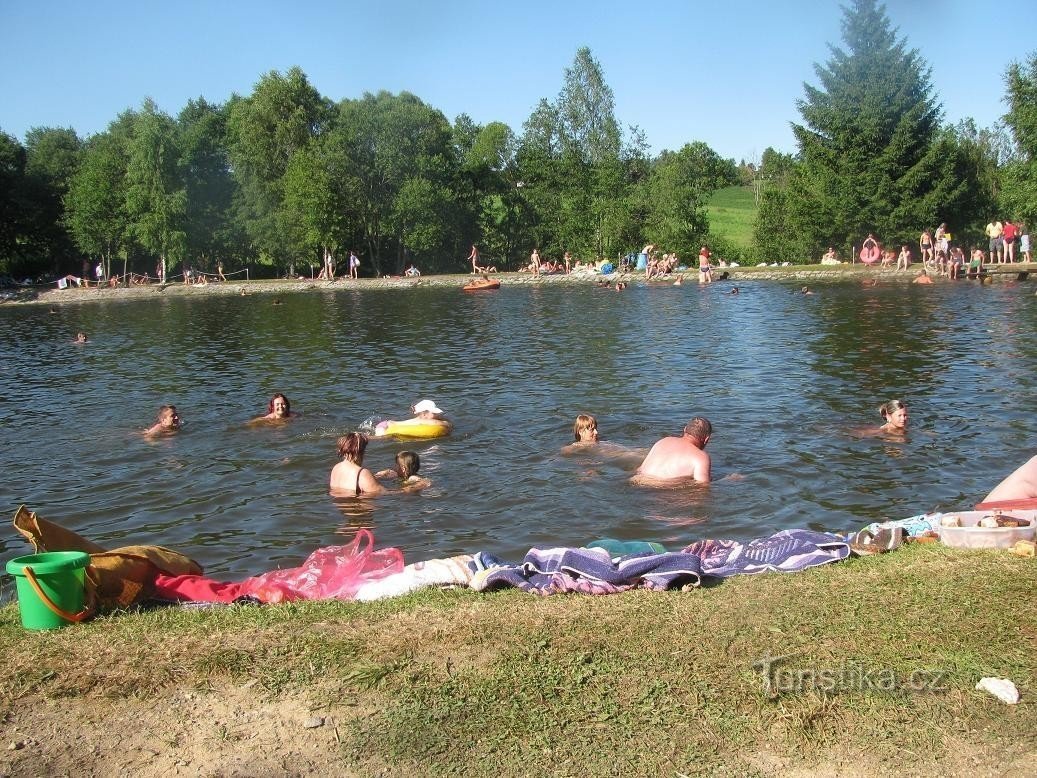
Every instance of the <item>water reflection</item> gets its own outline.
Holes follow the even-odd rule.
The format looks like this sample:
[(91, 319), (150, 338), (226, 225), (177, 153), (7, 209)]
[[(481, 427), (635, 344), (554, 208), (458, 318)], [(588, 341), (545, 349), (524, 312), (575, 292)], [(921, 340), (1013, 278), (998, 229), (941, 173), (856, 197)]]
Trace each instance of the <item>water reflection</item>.
[[(0, 503), (12, 511), (21, 502), (107, 546), (157, 542), (197, 557), (212, 574), (236, 577), (298, 563), (317, 545), (339, 544), (360, 526), (372, 528), (379, 543), (401, 546), (409, 560), (482, 550), (517, 559), (532, 545), (582, 544), (599, 537), (655, 540), (678, 547), (705, 536), (745, 539), (795, 525), (846, 531), (867, 521), (974, 502), (1031, 452), (1037, 344), (1031, 286), (932, 285), (832, 283), (803, 296), (798, 285), (746, 282), (736, 297), (723, 285), (633, 285), (622, 294), (594, 287), (508, 287), (492, 295), (464, 295), (453, 289), (311, 292), (273, 297), (169, 298), (143, 304), (108, 302), (59, 308), (0, 308), (0, 355), (8, 376), (0, 391)], [(453, 436), (435, 441), (372, 440), (364, 459), (374, 470), (387, 467), (404, 447), (416, 451), (433, 486), (415, 494), (392, 494), (369, 500), (333, 499), (326, 490), (337, 438), (372, 418), (397, 417), (424, 396), (434, 399), (457, 424)], [(716, 427), (710, 446), (717, 478), (739, 472), (743, 478), (675, 491), (635, 488), (628, 479), (648, 446), (701, 413)], [(603, 440), (631, 450), (630, 455), (561, 455), (578, 412), (595, 414)], [(879, 425), (878, 405), (895, 396), (911, 406), (910, 430), (902, 441), (860, 438), (852, 430)], [(140, 433), (163, 403), (175, 402), (185, 421), (181, 434), (147, 441)], [(286, 392), (300, 416), (289, 424), (248, 425), (275, 391)], [(0, 537), (3, 560), (25, 550), (20, 541)], [(67, 340), (81, 329), (91, 342), (72, 348)]]

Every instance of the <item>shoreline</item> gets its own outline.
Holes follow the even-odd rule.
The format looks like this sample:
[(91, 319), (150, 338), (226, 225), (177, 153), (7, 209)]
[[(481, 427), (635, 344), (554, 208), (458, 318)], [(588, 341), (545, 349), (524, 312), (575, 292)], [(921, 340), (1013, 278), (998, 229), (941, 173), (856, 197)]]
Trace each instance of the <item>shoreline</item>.
[[(461, 287), (473, 278), (473, 274), (438, 274), (413, 278), (400, 277), (322, 280), (312, 279), (296, 280), (282, 279), (230, 281), (188, 286), (181, 283), (151, 284), (146, 286), (55, 289), (50, 286), (8, 290), (0, 300), (0, 305), (59, 305), (119, 300), (146, 300), (160, 297), (221, 296), (318, 291), (343, 291), (445, 287)], [(841, 281), (868, 278), (889, 282), (908, 283), (919, 275), (921, 268), (904, 271), (879, 270), (859, 264), (832, 266), (810, 265), (780, 267), (737, 267), (719, 268), (718, 272), (729, 272), (728, 282), (769, 281)], [(501, 281), (503, 286), (524, 286), (553, 284), (574, 285), (595, 285), (604, 278), (612, 282), (644, 283), (644, 272), (613, 273), (605, 276), (595, 273), (534, 276), (528, 273), (504, 272), (489, 275)], [(684, 284), (697, 285), (697, 270), (663, 276), (657, 283), (671, 283), (679, 276), (684, 276)], [(1019, 266), (1020, 273), (1037, 271), (1037, 265)], [(947, 283), (950, 279), (934, 276), (933, 283)], [(1013, 273), (1002, 273), (1004, 280), (1015, 280)]]

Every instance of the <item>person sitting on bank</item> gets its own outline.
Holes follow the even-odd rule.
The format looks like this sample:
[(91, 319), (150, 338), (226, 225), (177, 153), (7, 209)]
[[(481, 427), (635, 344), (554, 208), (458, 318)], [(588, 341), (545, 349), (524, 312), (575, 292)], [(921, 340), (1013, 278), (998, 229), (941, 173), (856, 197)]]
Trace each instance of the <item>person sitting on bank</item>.
[(337, 440), (337, 452), (342, 459), (332, 470), (329, 477), (329, 491), (334, 496), (367, 497), (384, 493), (385, 489), (377, 480), (370, 470), (363, 467), (364, 452), (368, 443), (367, 435), (357, 432), (352, 432)]
[(1031, 500), (1037, 497), (1037, 456), (1034, 456), (1001, 481), (981, 502), (1003, 502), (1017, 500)]
[(711, 423), (705, 417), (694, 417), (685, 427), (681, 436), (668, 436), (655, 443), (641, 464), (632, 480), (637, 483), (655, 486), (657, 482), (671, 482), (675, 480), (691, 478), (696, 482), (707, 483), (711, 480), (711, 461), (709, 456), (704, 450), (711, 437), (712, 431)]
[(412, 451), (402, 451), (396, 454), (395, 460), (396, 464), (394, 468), (385, 469), (376, 473), (375, 477), (379, 479), (388, 478), (400, 478), (400, 488), (407, 490), (423, 489), (431, 485), (431, 480), (418, 475), (420, 467), (420, 459), (417, 453)]
[(821, 265), (830, 265), (839, 264), (838, 257), (834, 247), (829, 247), (828, 251), (821, 257)]
[(144, 434), (149, 437), (160, 435), (166, 435), (174, 433), (181, 429), (181, 420), (174, 405), (164, 405), (159, 410), (156, 423), (151, 427), (146, 430)]

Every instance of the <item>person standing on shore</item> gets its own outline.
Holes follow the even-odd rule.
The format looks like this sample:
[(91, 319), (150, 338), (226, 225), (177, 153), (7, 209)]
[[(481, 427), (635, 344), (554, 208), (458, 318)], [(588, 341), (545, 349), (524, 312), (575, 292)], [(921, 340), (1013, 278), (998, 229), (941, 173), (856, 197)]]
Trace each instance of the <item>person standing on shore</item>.
[(472, 269), (471, 274), (477, 274), (484, 271), (479, 264), (479, 252), (476, 245), (472, 244), (470, 253), (467, 258), (471, 263)]
[(350, 278), (355, 280), (358, 279), (358, 272), (360, 261), (354, 250), (351, 250), (349, 258), (349, 268)]
[(530, 258), (530, 268), (534, 275), (539, 277), (541, 268), (541, 257), (538, 248), (535, 247), (532, 252)]
[(703, 246), (700, 251), (699, 258), (699, 284), (712, 283), (713, 279), (712, 274), (712, 267), (710, 263), (710, 252), (707, 246)]
[(1003, 231), (1002, 235), (1003, 245), (1003, 253), (1006, 263), (1015, 263), (1015, 241), (1018, 234), (1018, 228), (1010, 219), (1006, 219), (1003, 225)]

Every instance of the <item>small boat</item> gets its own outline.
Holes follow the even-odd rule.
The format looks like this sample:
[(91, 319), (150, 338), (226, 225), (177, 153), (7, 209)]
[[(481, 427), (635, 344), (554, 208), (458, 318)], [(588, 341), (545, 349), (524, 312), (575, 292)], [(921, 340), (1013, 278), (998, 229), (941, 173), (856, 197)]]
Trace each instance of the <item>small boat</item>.
[(463, 291), (474, 291), (499, 289), (501, 285), (500, 281), (498, 280), (487, 278), (473, 280), (467, 283), (462, 287)]

